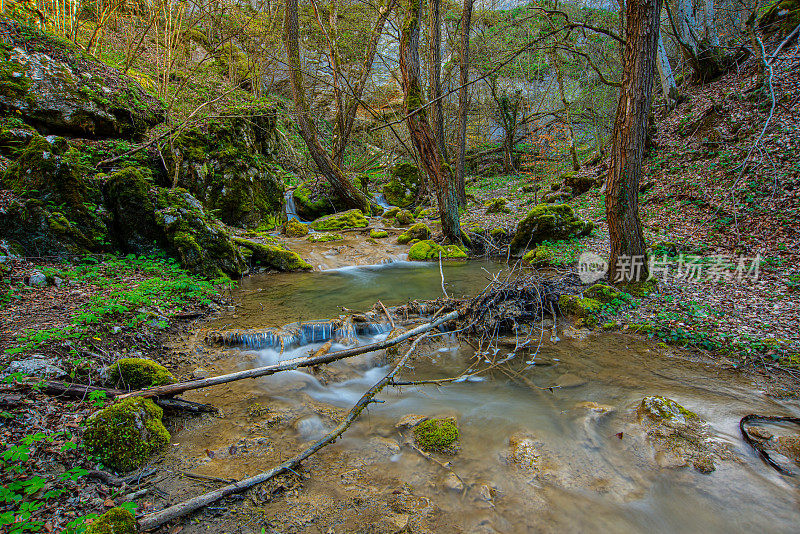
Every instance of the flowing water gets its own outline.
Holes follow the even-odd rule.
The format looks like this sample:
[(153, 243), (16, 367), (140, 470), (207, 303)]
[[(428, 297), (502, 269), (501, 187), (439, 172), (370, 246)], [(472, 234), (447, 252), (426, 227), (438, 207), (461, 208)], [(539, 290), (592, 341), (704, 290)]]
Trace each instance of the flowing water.
[[(798, 485), (765, 465), (740, 438), (737, 422), (744, 414), (799, 415), (797, 400), (780, 401), (766, 396), (742, 375), (661, 348), (648, 341), (619, 334), (597, 334), (582, 340), (566, 338), (552, 343), (550, 330), (534, 331), (534, 349), (518, 352), (508, 363), (515, 380), (500, 372), (439, 387), (429, 385), (386, 389), (337, 444), (328, 447), (304, 464), (310, 477), (299, 492), (246, 505), (264, 512), (259, 521), (236, 523), (241, 532), (289, 532), (383, 532), (386, 519), (408, 523), (412, 531), (457, 532), (796, 532), (800, 514)], [(201, 390), (186, 397), (218, 405), (225, 416), (191, 422), (173, 433), (174, 454), (197, 473), (225, 477), (247, 477), (283, 461), (326, 433), (363, 393), (389, 370), (382, 354), (367, 354), (311, 372), (297, 371)], [(438, 266), (400, 264), (247, 279), (242, 287), (243, 306), (235, 316), (223, 318), (213, 327), (266, 328), (294, 321), (336, 317), (342, 305), (352, 310), (368, 309), (379, 298), (389, 307), (413, 298), (434, 298), (442, 294)], [(667, 395), (710, 422), (720, 440), (729, 444), (737, 459), (718, 462), (715, 472), (705, 475), (691, 469), (658, 469), (635, 417), (635, 407), (645, 395)], [(462, 489), (449, 470), (402, 444), (409, 436), (396, 431), (394, 423), (407, 414), (456, 417), (460, 428), (460, 452), (447, 460), (466, 486)], [(448, 336), (440, 336), (402, 373), (405, 380), (456, 376), (470, 364), (474, 349)], [(212, 375), (262, 365), (305, 354), (323, 345), (319, 342), (291, 348), (226, 349), (212, 365)], [(444, 273), (450, 294), (477, 293), (487, 284), (488, 272), (501, 270), (494, 264), (447, 265)], [(526, 469), (508, 461), (510, 437), (527, 435), (538, 456), (536, 469)], [(364, 343), (384, 338), (386, 333), (372, 333), (357, 340)]]

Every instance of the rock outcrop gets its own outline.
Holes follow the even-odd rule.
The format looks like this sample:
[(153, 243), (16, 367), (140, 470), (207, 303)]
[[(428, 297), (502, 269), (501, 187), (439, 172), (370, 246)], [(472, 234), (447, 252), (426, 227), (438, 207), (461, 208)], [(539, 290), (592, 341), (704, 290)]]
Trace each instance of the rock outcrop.
[(593, 228), (593, 224), (582, 220), (576, 216), (573, 210), (569, 205), (559, 204), (540, 204), (532, 209), (527, 216), (518, 223), (516, 233), (511, 243), (512, 252), (517, 253), (526, 248), (537, 245), (546, 240), (552, 241), (588, 235)]

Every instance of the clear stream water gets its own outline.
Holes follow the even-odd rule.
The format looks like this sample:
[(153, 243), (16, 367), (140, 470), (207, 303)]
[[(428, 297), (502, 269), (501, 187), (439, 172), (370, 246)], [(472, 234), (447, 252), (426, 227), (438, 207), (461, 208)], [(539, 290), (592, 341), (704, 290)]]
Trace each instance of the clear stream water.
[[(385, 403), (372, 405), (338, 442), (308, 466), (314, 482), (305, 483), (303, 493), (329, 503), (331, 494), (367, 487), (377, 492), (405, 485), (441, 510), (430, 525), (435, 532), (797, 532), (800, 521), (800, 495), (796, 481), (777, 474), (753, 454), (740, 438), (737, 421), (745, 414), (800, 415), (799, 402), (773, 400), (740, 375), (660, 349), (648, 341), (619, 334), (595, 334), (582, 341), (565, 338), (553, 344), (546, 330), (538, 354), (519, 352), (508, 364), (528, 381), (512, 380), (502, 373), (441, 387), (427, 386), (384, 389), (379, 398)], [(173, 434), (180, 456), (196, 459), (195, 472), (231, 477), (247, 476), (276, 463), (278, 449), (300, 450), (306, 441), (318, 438), (334, 426), (327, 409), (345, 411), (388, 370), (378, 353), (331, 365), (322, 375), (296, 371), (195, 392), (190, 398), (220, 405), (226, 416), (192, 424)], [(368, 309), (379, 299), (389, 307), (413, 298), (434, 298), (442, 294), (438, 266), (402, 264), (250, 278), (241, 285), (242, 309), (212, 325), (242, 328), (279, 326), (293, 321), (335, 317), (343, 306), (352, 310)], [(646, 395), (669, 396), (711, 423), (721, 440), (730, 443), (738, 460), (718, 462), (716, 471), (706, 476), (691, 469), (657, 469), (633, 412)], [(469, 487), (465, 493), (446, 488), (447, 472), (407, 447), (386, 447), (387, 439), (403, 442), (393, 425), (406, 414), (456, 417), (461, 431), (461, 452), (451, 459), (453, 469)], [(474, 349), (444, 336), (403, 374), (408, 379), (452, 377), (467, 366)], [(253, 367), (304, 354), (321, 346), (320, 342), (281, 353), (275, 350), (227, 350), (212, 374)], [(499, 267), (493, 264), (469, 263), (445, 266), (450, 294), (477, 293)], [(539, 474), (505, 463), (510, 437), (519, 432), (533, 437), (541, 459)], [(251, 408), (262, 405), (292, 417), (288, 429), (271, 430)], [(266, 436), (265, 446), (256, 446), (246, 455), (225, 453), (231, 444)], [(323, 519), (296, 531), (326, 532)], [(585, 409), (586, 402), (607, 406), (608, 414)], [(287, 510), (273, 503), (267, 511), (276, 517)], [(562, 382), (572, 386), (550, 390), (544, 388)], [(362, 343), (380, 339), (380, 335), (358, 340)], [(223, 451), (210, 459), (207, 451)]]

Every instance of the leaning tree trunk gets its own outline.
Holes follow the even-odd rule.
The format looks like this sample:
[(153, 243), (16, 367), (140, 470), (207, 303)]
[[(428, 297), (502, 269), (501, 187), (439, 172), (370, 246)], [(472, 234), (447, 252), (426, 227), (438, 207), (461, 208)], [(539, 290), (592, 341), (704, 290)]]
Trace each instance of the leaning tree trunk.
[(360, 209), (366, 213), (370, 212), (370, 203), (366, 196), (350, 182), (320, 144), (311, 115), (305, 93), (299, 48), (298, 0), (287, 0), (285, 8), (284, 29), (284, 37), (295, 108), (298, 125), (302, 136), (316, 165), (329, 182), (337, 195), (348, 207)]
[(679, 94), (676, 83), (669, 60), (664, 45), (662, 32), (659, 31), (658, 50), (658, 60), (657, 65), (663, 91), (664, 97), (668, 107), (672, 108), (679, 99)]
[(652, 100), (652, 88), (658, 48), (660, 0), (635, 0), (627, 2), (626, 17), (627, 21), (623, 84), (618, 105), (613, 136), (612, 165), (608, 176), (606, 198), (606, 210), (610, 239), (609, 280), (625, 282), (636, 282), (648, 278), (648, 270), (642, 226), (638, 209), (638, 195), (648, 118)]
[(564, 89), (563, 77), (560, 64), (560, 59), (556, 50), (552, 50), (552, 60), (556, 70), (558, 87), (561, 100), (564, 107), (564, 122), (567, 130), (569, 150), (571, 157), (573, 170), (576, 171), (580, 170), (580, 164), (578, 160), (577, 152), (575, 144), (575, 138), (569, 106)]
[(474, 0), (464, 0), (463, 5), (461, 25), (460, 64), (459, 113), (458, 152), (457, 181), (457, 189), (460, 205), (466, 206), (465, 175), (466, 171), (466, 131), (469, 108), (468, 86), (469, 82), (469, 43), (472, 13)]
[(426, 104), (420, 81), (419, 36), (419, 16), (422, 6), (422, 0), (403, 0), (405, 15), (402, 27), (400, 43), (400, 65), (405, 101), (405, 107), (407, 124), (412, 141), (418, 152), (422, 166), (435, 190), (439, 207), (443, 232), (446, 238), (453, 243), (462, 242), (458, 208), (458, 200), (450, 166), (445, 163), (436, 143), (435, 137), (427, 116), (426, 110), (421, 108)]

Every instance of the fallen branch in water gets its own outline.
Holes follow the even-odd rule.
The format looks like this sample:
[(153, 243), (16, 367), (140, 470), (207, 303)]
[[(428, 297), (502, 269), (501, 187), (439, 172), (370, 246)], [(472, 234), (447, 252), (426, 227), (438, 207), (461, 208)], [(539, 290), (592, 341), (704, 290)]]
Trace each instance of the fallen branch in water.
[(383, 311), (386, 315), (390, 323), (391, 328), (393, 329), (395, 328), (395, 324), (394, 320), (392, 316), (383, 303), (380, 300), (376, 302), (379, 304)]
[(230, 495), (242, 492), (252, 487), (265, 482), (283, 473), (291, 472), (305, 460), (324, 447), (332, 443), (347, 430), (364, 409), (371, 403), (376, 401), (372, 399), (393, 379), (398, 370), (402, 368), (419, 342), (427, 336), (423, 334), (414, 341), (403, 357), (399, 359), (390, 372), (368, 390), (353, 407), (341, 423), (329, 433), (299, 454), (278, 466), (252, 477), (234, 483), (169, 507), (161, 511), (145, 515), (138, 520), (139, 529), (143, 531), (154, 529), (170, 521), (184, 516)]
[(209, 378), (161, 386), (145, 390), (136, 391), (123, 394), (116, 398), (120, 400), (132, 397), (148, 397), (171, 396), (182, 392), (231, 382), (249, 378), (255, 378), (289, 370), (295, 370), (301, 367), (311, 367), (332, 362), (349, 357), (387, 348), (401, 343), (412, 337), (430, 330), (459, 317), (459, 311), (453, 311), (432, 322), (424, 324), (393, 338), (380, 342), (342, 350), (317, 356), (295, 358), (271, 365)]

